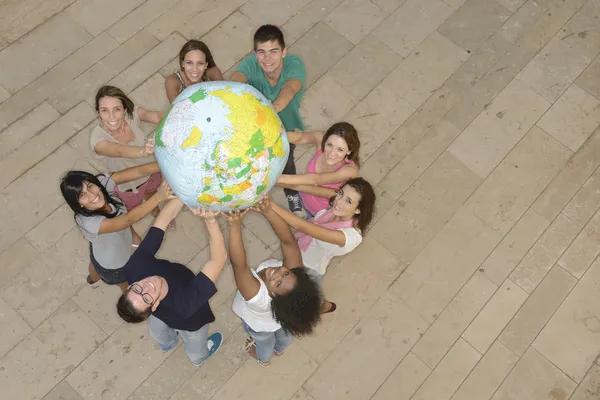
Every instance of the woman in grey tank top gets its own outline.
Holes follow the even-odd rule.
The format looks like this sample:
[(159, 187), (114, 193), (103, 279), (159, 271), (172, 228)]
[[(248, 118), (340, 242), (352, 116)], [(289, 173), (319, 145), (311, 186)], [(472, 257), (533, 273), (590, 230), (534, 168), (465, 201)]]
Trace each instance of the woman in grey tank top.
[(196, 40), (189, 40), (181, 49), (179, 55), (180, 71), (175, 72), (167, 78), (165, 82), (166, 94), (170, 104), (177, 97), (182, 90), (191, 85), (205, 81), (216, 81), (223, 80), (222, 73), (216, 65), (209, 49), (202, 41)]

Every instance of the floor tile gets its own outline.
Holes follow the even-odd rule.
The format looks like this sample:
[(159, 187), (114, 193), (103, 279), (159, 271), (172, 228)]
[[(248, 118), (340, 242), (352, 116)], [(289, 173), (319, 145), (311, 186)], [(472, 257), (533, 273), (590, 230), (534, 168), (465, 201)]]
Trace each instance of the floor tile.
[[(165, 32), (179, 32), (186, 37), (192, 38), (197, 37), (202, 37), (235, 12), (246, 1), (242, 0), (229, 0), (217, 1), (209, 0), (195, 1), (187, 0), (179, 3), (168, 12), (175, 10), (184, 15), (179, 19), (173, 19), (163, 20), (167, 25), (168, 29), (161, 28), (157, 33), (153, 23), (147, 28), (157, 37), (162, 40)], [(237, 44), (246, 46), (247, 51), (252, 50), (252, 33), (240, 40)], [(190, 18), (190, 10), (196, 9), (202, 10)], [(211, 48), (215, 48), (214, 44), (207, 38), (202, 39), (207, 41)], [(221, 65), (221, 60), (215, 61), (222, 71), (226, 71)], [(185, 7), (178, 7), (185, 2)], [(187, 21), (182, 24), (181, 21)], [(157, 21), (161, 21), (160, 17)]]
[[(342, 118), (352, 124), (357, 129), (361, 143), (360, 157), (364, 158), (368, 158), (389, 139), (392, 140), (397, 136), (395, 132), (414, 112), (415, 108), (399, 96), (397, 96), (395, 91), (381, 83), (377, 86), (362, 100)], [(385, 164), (389, 167), (389, 163)]]
[(473, 195), (465, 204), (465, 208), (481, 218), (500, 233), (504, 235), (509, 231), (553, 178), (563, 167), (572, 153), (557, 141), (535, 126), (514, 148), (482, 184)]
[(469, 326), (462, 336), (467, 342), (482, 354), (485, 354), (501, 331), (527, 298), (529, 295), (510, 280), (506, 280), (503, 285), (499, 287), (497, 291)]
[[(2, 74), (0, 74), (0, 84), (13, 93), (24, 87), (72, 53), (90, 41), (92, 37), (75, 21), (65, 13), (60, 13), (44, 24), (37, 28), (28, 35), (9, 46), (0, 53), (0, 62), (3, 66)], [(21, 60), (17, 64), (11, 60)]]
[(298, 38), (302, 37), (307, 32), (320, 21), (332, 12), (343, 0), (313, 0), (289, 19), (282, 27), (287, 32)]
[(378, 185), (389, 194), (398, 199), (430, 166), (444, 151), (461, 132), (446, 120), (442, 119), (424, 136), (422, 141), (409, 152), (383, 179)]
[(422, 383), (432, 371), (419, 358), (412, 353), (408, 353), (405, 357), (387, 379), (379, 388), (371, 400), (385, 400), (393, 398), (400, 399), (409, 399), (417, 390)]
[(95, 37), (109, 27), (138, 6), (144, 2), (144, 0), (109, 0), (99, 3), (92, 0), (78, 0), (65, 10), (68, 15), (69, 15)]
[(480, 272), (476, 272), (466, 283), (420, 339), (411, 351), (431, 368), (436, 366), (496, 291), (497, 286), (491, 282)]
[(53, 245), (72, 229), (76, 226), (73, 216), (73, 212), (68, 205), (64, 204), (58, 208), (47, 218), (41, 223), (29, 232), (25, 237), (36, 249), (40, 253), (44, 252)]
[(504, 329), (498, 340), (518, 356), (522, 356), (538, 334), (551, 317), (562, 302), (567, 296), (576, 283), (576, 279), (571, 276), (561, 268), (559, 266), (555, 266), (522, 306)]
[(383, 22), (374, 30), (373, 34), (383, 42), (403, 57), (407, 57), (424, 40), (442, 23), (452, 14), (453, 10), (450, 6), (440, 0), (407, 0)]
[(356, 45), (360, 43), (367, 35), (385, 19), (386, 13), (372, 2), (365, 0), (344, 0), (341, 4), (326, 17), (324, 18), (324, 22), (326, 23), (338, 33), (345, 37), (350, 42)]
[(25, 238), (21, 238), (10, 246), (0, 254), (0, 288), (2, 287), (21, 271), (25, 267), (28, 265), (40, 255), (36, 250)]
[(248, 0), (239, 10), (245, 15), (257, 22), (268, 21), (273, 24), (279, 26), (283, 24), (291, 17), (310, 3), (310, 0), (302, 0), (298, 1), (292, 0), (285, 0), (281, 1), (277, 0)]
[[(373, 305), (402, 271), (399, 260), (390, 253), (369, 234), (357, 249), (343, 258), (336, 259), (329, 267), (324, 280), (323, 291), (326, 298), (336, 303), (338, 307), (336, 311), (325, 316), (313, 335), (302, 339), (298, 342), (308, 354), (319, 363), (323, 363), (340, 342), (367, 313)], [(353, 290), (349, 291), (350, 286)]]
[(67, 382), (61, 381), (58, 385), (53, 388), (46, 396), (44, 396), (42, 400), (80, 400), (82, 399)]
[(413, 106), (418, 107), (422, 105), (452, 74), (468, 57), (468, 53), (437, 32), (434, 32), (426, 39), (384, 80), (383, 84), (391, 88), (398, 93)]
[(144, 28), (152, 22), (170, 9), (173, 5), (177, 6), (180, 2), (167, 2), (159, 0), (149, 0), (142, 3), (136, 8), (105, 30), (108, 34), (120, 43), (124, 43), (137, 34), (143, 32), (149, 34)]
[(65, 380), (82, 398), (97, 398), (126, 399), (144, 380), (153, 371), (167, 358), (168, 354), (161, 351), (156, 343), (149, 335), (146, 322), (141, 324), (125, 324), (100, 345), (97, 349), (71, 372)]
[(590, 227), (586, 226), (578, 235), (558, 261), (558, 264), (577, 279), (581, 278), (591, 264), (600, 252), (600, 236)]
[(289, 53), (300, 56), (307, 70), (305, 86), (308, 88), (314, 83), (353, 48), (353, 44), (333, 30), (333, 29), (323, 22), (319, 22), (288, 49)]
[(530, 294), (535, 289), (558, 260), (560, 256), (567, 248), (581, 230), (581, 227), (565, 216), (560, 214), (553, 222), (510, 275), (510, 279)]
[[(594, 362), (600, 349), (598, 338), (600, 331), (600, 308), (598, 303), (589, 300), (596, 297), (600, 291), (600, 261), (596, 261), (572, 291), (538, 336), (532, 346), (563, 371), (576, 382), (580, 382), (584, 377), (587, 371)], [(568, 342), (559, 338), (569, 337)]]
[(568, 44), (575, 50), (591, 59), (597, 56), (600, 51), (600, 23), (597, 18), (600, 13), (600, 3), (595, 0), (586, 3), (569, 21), (564, 27), (561, 32), (561, 40)]
[(518, 360), (514, 354), (500, 343), (496, 341), (484, 355), (459, 388), (451, 398), (453, 400), (472, 400), (489, 399), (500, 385)]
[(449, 148), (449, 152), (466, 165), (473, 171), (483, 178), (489, 175), (511, 150), (525, 135), (551, 105), (534, 93), (518, 80), (514, 80), (511, 84), (496, 97), (486, 110), (479, 115)]
[(5, 301), (0, 298), (0, 359), (32, 331), (31, 327), (20, 317), (18, 313), (13, 310)]
[(569, 160), (560, 172), (546, 188), (531, 207), (538, 213), (549, 221), (553, 220), (581, 187), (600, 164), (600, 131), (596, 131)]
[(549, 134), (573, 151), (576, 152), (600, 124), (600, 101), (596, 99), (575, 85), (572, 85), (556, 102), (540, 120), (537, 125)]
[(356, 99), (362, 99), (375, 87), (401, 62), (402, 58), (373, 36), (369, 35), (360, 42), (345, 56), (334, 66), (330, 70), (327, 75), (340, 85)]
[(586, 376), (571, 398), (571, 400), (593, 400), (597, 398), (600, 394), (600, 365), (594, 364), (590, 369), (586, 375)]
[(444, 400), (449, 399), (462, 382), (468, 375), (482, 356), (464, 340), (459, 339), (425, 381), (412, 398), (415, 400), (422, 400), (437, 399)]
[(452, 218), (415, 259), (390, 289), (429, 322), (433, 322), (453, 299), (486, 257), (502, 238), (482, 221), (463, 209), (459, 209)]
[(19, 148), (22, 144), (36, 135), (43, 129), (60, 117), (60, 113), (45, 101), (27, 114), (21, 119), (14, 123), (6, 129), (0, 132), (0, 156), (4, 157), (13, 151)]
[(457, 45), (468, 51), (473, 52), (490, 36), (496, 31), (508, 20), (512, 13), (497, 2), (493, 2), (478, 0), (468, 0), (439, 27), (438, 31)]
[(600, 99), (600, 58), (596, 57), (579, 76), (575, 81), (576, 85), (584, 90), (598, 99)]
[(547, 360), (538, 352), (531, 347), (519, 361), (495, 394), (491, 400), (518, 400), (522, 399), (541, 400), (550, 398), (561, 399), (567, 399), (576, 386), (574, 382)]
[[(212, 398), (216, 400), (224, 400), (242, 398), (250, 400), (259, 399), (272, 399), (289, 398), (301, 388), (303, 382), (317, 369), (318, 364), (307, 355), (296, 343), (292, 343), (286, 350), (284, 356), (274, 358), (269, 369), (264, 369), (252, 358), (246, 359), (240, 367)], [(252, 386), (251, 392), (247, 389)]]
[[(248, 359), (248, 354), (244, 349), (242, 344), (247, 336), (241, 325), (224, 343), (217, 356), (210, 358), (202, 367), (197, 370), (187, 382), (183, 384), (171, 398), (175, 400), (191, 399), (198, 400), (210, 400), (220, 389)], [(251, 363), (253, 368), (259, 366), (255, 363)]]
[(448, 153), (443, 153), (399, 200), (388, 211), (383, 218), (372, 228), (374, 237), (391, 252), (400, 258), (405, 265), (410, 263), (444, 226), (472, 193), (480, 182), (479, 178)]
[(325, 76), (320, 79), (305, 92), (304, 99), (299, 109), (307, 130), (325, 130), (330, 127), (333, 123), (341, 121), (339, 120), (359, 102), (347, 92), (330, 77)]
[(0, 6), (0, 35), (10, 42), (15, 41), (70, 5), (77, 0), (54, 0), (50, 1), (36, 0), (26, 0), (17, 2), (3, 2)]
[(584, 226), (594, 214), (598, 208), (598, 200), (600, 197), (600, 193), (599, 189), (600, 185), (600, 170), (596, 169), (594, 172), (580, 188), (570, 200), (562, 211), (562, 213), (581, 226)]
[[(185, 27), (187, 22), (208, 6), (216, 3), (211, 0), (182, 0), (177, 2), (164, 13), (149, 24), (145, 29), (162, 42), (175, 32)], [(237, 1), (235, 9), (244, 2), (242, 1)], [(222, 16), (223, 19), (234, 11), (232, 9), (227, 14)], [(231, 1), (224, 1), (223, 3), (231, 4)], [(185, 35), (185, 32), (179, 32)]]
[(545, 231), (551, 223), (530, 208), (519, 220), (507, 234), (482, 265), (481, 269), (485, 276), (497, 285), (501, 285), (513, 270)]
[(334, 352), (327, 358), (303, 386), (316, 399), (347, 397), (357, 399), (370, 397), (384, 381), (384, 377), (388, 375), (408, 352), (410, 348), (429, 325), (419, 316), (402, 302), (390, 294), (385, 293), (373, 307), (341, 342)]
[(49, 103), (59, 111), (64, 113), (81, 101), (90, 96), (94, 95), (99, 88), (157, 45), (158, 41), (149, 33), (145, 30), (142, 30), (83, 73), (63, 87), (58, 89), (49, 99)]
[(587, 66), (591, 60), (587, 57), (576, 52), (566, 43), (558, 38), (555, 38), (546, 45), (517, 76), (517, 78), (528, 85), (542, 97), (553, 104), (575, 79)]
[(29, 398), (41, 398), (63, 379), (99, 345), (105, 340), (106, 336), (73, 302), (67, 302), (54, 314), (0, 360), (0, 380), (3, 390), (3, 395), (11, 399), (23, 398), (24, 393)]

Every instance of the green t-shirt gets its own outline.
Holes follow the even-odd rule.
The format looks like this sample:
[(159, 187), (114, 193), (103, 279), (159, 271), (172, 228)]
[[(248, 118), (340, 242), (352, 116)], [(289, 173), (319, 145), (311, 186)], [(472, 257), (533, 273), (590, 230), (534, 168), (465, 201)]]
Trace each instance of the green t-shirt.
[(298, 129), (304, 131), (305, 127), (300, 115), (300, 103), (303, 97), (306, 74), (305, 68), (300, 58), (294, 55), (288, 55), (283, 58), (283, 67), (281, 75), (276, 85), (272, 86), (265, 75), (258, 62), (255, 54), (253, 53), (243, 59), (237, 67), (237, 71), (245, 75), (249, 84), (261, 92), (271, 102), (275, 101), (281, 89), (287, 80), (295, 78), (302, 82), (302, 87), (282, 112), (281, 110), (278, 114), (286, 130), (291, 131)]

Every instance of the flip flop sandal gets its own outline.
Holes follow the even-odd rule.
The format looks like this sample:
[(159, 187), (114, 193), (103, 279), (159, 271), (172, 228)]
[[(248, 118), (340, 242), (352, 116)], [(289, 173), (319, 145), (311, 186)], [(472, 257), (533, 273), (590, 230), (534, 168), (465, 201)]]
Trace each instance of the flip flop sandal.
[[(250, 351), (248, 350), (252, 347), (256, 347), (256, 344), (254, 340), (250, 337), (247, 337), (245, 341), (245, 345), (244, 347), (246, 351)], [(267, 362), (263, 362), (257, 359), (255, 360), (263, 367), (267, 367), (270, 365), (270, 361)], [(279, 355), (283, 354), (283, 352), (279, 353), (275, 352), (275, 354)]]
[(96, 284), (97, 283), (102, 279), (99, 278), (98, 280), (94, 281), (92, 281), (91, 275), (88, 275), (86, 279), (87, 284), (91, 286)]

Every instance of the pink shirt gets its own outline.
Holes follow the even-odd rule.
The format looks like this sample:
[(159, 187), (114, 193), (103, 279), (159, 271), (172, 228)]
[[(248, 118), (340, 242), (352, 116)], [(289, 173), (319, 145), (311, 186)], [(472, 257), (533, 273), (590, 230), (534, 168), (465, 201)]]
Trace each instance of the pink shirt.
[[(320, 211), (329, 207), (328, 199), (300, 192), (300, 195), (304, 206), (312, 215), (316, 215)], [(309, 162), (307, 166), (306, 173), (316, 173), (316, 163), (319, 157), (323, 152), (318, 150), (313, 157)], [(340, 188), (344, 182), (328, 184), (319, 185), (325, 187), (336, 189)], [(355, 163), (352, 161), (345, 161), (334, 168), (334, 172), (338, 170), (343, 166)]]

